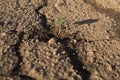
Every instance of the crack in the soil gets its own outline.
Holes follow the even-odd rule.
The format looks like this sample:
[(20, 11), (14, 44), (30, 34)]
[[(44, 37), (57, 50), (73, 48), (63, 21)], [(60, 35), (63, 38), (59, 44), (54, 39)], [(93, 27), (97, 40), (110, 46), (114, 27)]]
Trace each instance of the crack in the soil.
[(20, 7), (19, 0), (16, 0), (16, 8), (19, 8)]
[(16, 51), (16, 56), (18, 57), (18, 61), (17, 64), (12, 71), (11, 76), (13, 76), (18, 75), (19, 76), (21, 80), (36, 80), (31, 77), (26, 75), (19, 75), (19, 74), (21, 66), (20, 63), (21, 63), (23, 59), (21, 55), (20, 54), (19, 48), (22, 42), (23, 38), (25, 34), (24, 32), (20, 32), (18, 35), (19, 37), (17, 42), (14, 46), (14, 51)]
[(38, 14), (40, 14), (39, 11), (41, 9), (45, 6), (47, 5), (47, 0), (44, 0), (42, 4), (40, 6), (39, 5), (37, 9), (35, 9), (35, 12)]
[(20, 75), (21, 80), (36, 80), (31, 77), (26, 75), (25, 75)]
[(67, 44), (69, 44), (73, 45), (71, 43), (67, 43), (71, 40), (69, 38), (66, 38), (62, 39), (57, 40), (62, 43), (60, 44), (62, 44), (64, 48), (67, 53), (67, 54), (71, 61), (72, 66), (73, 64), (74, 70), (75, 70), (78, 72), (76, 73), (82, 77), (82, 80), (89, 80), (91, 74), (87, 69), (83, 69), (84, 65), (79, 59), (78, 61), (78, 58), (77, 53), (78, 55), (76, 48), (75, 50), (75, 46), (73, 44), (74, 48), (69, 48), (71, 47)]
[(116, 21), (117, 27), (115, 26), (117, 28), (114, 29), (116, 32), (119, 39), (120, 39), (120, 12), (118, 12), (110, 8), (105, 8), (103, 7), (94, 0), (84, 0), (85, 3), (89, 4), (95, 8), (95, 10), (101, 13), (104, 13), (108, 16)]
[(16, 51), (16, 56), (18, 57), (18, 61), (17, 64), (12, 71), (11, 75), (14, 75), (12, 76), (17, 75), (18, 75), (20, 67), (21, 67), (20, 64), (22, 61), (22, 56), (20, 55), (19, 46), (20, 46), (25, 33), (24, 32), (20, 32), (18, 35), (19, 37), (17, 42), (14, 46), (14, 51)]
[[(34, 31), (34, 33), (37, 33), (38, 37), (39, 40), (45, 42), (46, 42), (51, 38), (55, 36), (51, 33), (50, 32), (50, 28), (48, 24), (47, 25), (47, 20), (46, 15), (43, 14), (39, 12), (41, 8), (42, 8), (47, 5), (47, 0), (44, 0), (42, 5), (41, 5), (37, 8), (35, 10), (36, 14), (38, 15), (41, 20), (40, 22), (41, 28), (42, 26), (44, 30), (39, 29), (41, 30), (39, 31)], [(34, 36), (33, 34), (32, 37)], [(41, 36), (40, 37), (40, 35), (41, 35)]]
[(68, 48), (70, 47), (65, 47), (65, 49), (67, 52), (68, 57), (71, 59), (71, 63), (74, 67), (75, 70), (77, 70), (77, 74), (81, 75), (82, 79), (83, 80), (89, 80), (90, 76), (91, 73), (86, 69), (83, 69), (84, 65), (81, 61), (78, 60), (78, 56), (74, 54), (78, 54), (76, 52), (76, 50)]

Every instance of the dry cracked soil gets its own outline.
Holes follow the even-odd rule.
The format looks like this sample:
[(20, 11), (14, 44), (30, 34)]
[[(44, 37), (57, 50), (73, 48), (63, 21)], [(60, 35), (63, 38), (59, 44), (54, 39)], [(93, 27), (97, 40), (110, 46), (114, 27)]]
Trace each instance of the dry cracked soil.
[[(0, 80), (119, 80), (120, 78), (120, 0), (0, 0)], [(58, 19), (64, 19), (63, 23), (57, 24), (54, 23)]]

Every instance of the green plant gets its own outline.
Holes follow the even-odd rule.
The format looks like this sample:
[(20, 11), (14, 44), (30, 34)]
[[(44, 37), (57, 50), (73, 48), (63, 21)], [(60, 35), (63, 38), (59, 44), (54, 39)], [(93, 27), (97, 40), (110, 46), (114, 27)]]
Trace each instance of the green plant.
[(55, 25), (62, 25), (65, 21), (65, 19), (63, 18), (59, 18), (54, 21)]
[(61, 31), (61, 27), (62, 25), (65, 21), (65, 19), (63, 18), (59, 18), (55, 20), (54, 19), (54, 24), (58, 26), (58, 31), (57, 35), (58, 37)]

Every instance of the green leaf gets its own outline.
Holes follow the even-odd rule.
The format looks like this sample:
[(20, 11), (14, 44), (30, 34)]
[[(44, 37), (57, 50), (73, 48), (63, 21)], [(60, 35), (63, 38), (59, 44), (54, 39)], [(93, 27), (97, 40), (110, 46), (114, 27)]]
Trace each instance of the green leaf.
[(56, 25), (62, 25), (65, 21), (65, 19), (61, 18), (56, 19), (54, 22)]

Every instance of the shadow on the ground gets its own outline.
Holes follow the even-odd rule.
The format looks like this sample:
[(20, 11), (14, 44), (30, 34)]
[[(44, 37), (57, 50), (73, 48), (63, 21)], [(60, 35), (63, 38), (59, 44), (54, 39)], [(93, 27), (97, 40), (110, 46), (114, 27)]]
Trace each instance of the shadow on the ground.
[(82, 25), (83, 24), (89, 24), (93, 23), (98, 22), (99, 19), (86, 19), (88, 20), (76, 21), (74, 24)]
[(3, 26), (4, 24), (4, 22), (2, 21), (0, 21), (0, 25)]
[(36, 80), (31, 77), (26, 75), (25, 75), (20, 75), (21, 80)]

